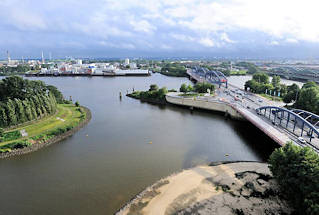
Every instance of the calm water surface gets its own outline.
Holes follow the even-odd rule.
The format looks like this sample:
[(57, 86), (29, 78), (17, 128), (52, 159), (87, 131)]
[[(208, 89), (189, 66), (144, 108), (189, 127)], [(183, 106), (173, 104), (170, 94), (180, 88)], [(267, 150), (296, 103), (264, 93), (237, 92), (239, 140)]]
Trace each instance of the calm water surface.
[(184, 78), (177, 78), (167, 77), (156, 74), (149, 77), (122, 77), (112, 78), (94, 77), (36, 78), (50, 84), (56, 85), (66, 96), (70, 96), (91, 109), (93, 117), (89, 124), (71, 137), (59, 143), (27, 155), (0, 160), (0, 214), (24, 214), (28, 215), (41, 214), (55, 215), (60, 214), (112, 214), (142, 189), (159, 179), (184, 168), (188, 168), (195, 165), (224, 160), (244, 160), (265, 161), (273, 148), (273, 143), (251, 125), (247, 123), (227, 120), (221, 115), (208, 112), (195, 111), (192, 113), (187, 109), (180, 108), (175, 106), (161, 107), (145, 103), (126, 97), (119, 99), (119, 91), (125, 94), (126, 90), (145, 90), (153, 83), (170, 88), (178, 88), (182, 84), (189, 81)]
[[(251, 75), (247, 75), (245, 76), (232, 76), (228, 77), (228, 79), (229, 83), (230, 83), (237, 87), (244, 89), (244, 86), (245, 82), (252, 79), (252, 77)], [(290, 80), (281, 78), (281, 82), (282, 84), (291, 85), (294, 83), (297, 84), (301, 88), (304, 83), (297, 81)], [(272, 79), (272, 77), (270, 77), (270, 82)]]

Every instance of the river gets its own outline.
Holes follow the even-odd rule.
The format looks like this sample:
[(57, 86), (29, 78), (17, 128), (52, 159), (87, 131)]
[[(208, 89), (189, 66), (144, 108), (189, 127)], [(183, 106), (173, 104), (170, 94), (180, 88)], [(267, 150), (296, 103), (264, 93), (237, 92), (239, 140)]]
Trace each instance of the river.
[[(237, 87), (244, 89), (244, 86), (245, 82), (252, 79), (252, 75), (248, 75), (244, 76), (232, 76), (228, 77), (228, 79), (229, 83), (230, 83)], [(294, 83), (298, 85), (301, 88), (304, 83), (297, 81), (290, 80), (281, 78), (281, 83), (287, 85), (292, 85)], [(269, 77), (270, 82), (272, 79), (272, 77)]]
[(52, 77), (32, 78), (57, 86), (67, 97), (72, 96), (73, 100), (77, 100), (92, 111), (92, 119), (89, 124), (71, 137), (61, 142), (27, 155), (0, 160), (0, 182), (1, 186), (0, 199), (0, 214), (23, 214), (27, 215), (42, 214), (50, 215), (61, 214), (95, 214), (112, 214), (141, 190), (159, 179), (182, 169), (214, 161), (237, 160), (266, 161), (271, 152), (274, 148), (274, 144), (258, 130), (248, 123), (224, 119), (224, 115), (196, 110), (192, 113), (187, 109), (174, 106), (162, 107), (145, 103), (123, 96), (122, 100), (119, 99), (119, 92), (125, 95), (126, 90), (147, 90), (150, 84), (178, 89), (182, 83), (190, 83), (186, 78), (165, 77), (159, 74), (154, 74), (149, 77), (117, 77), (113, 78), (93, 77)]

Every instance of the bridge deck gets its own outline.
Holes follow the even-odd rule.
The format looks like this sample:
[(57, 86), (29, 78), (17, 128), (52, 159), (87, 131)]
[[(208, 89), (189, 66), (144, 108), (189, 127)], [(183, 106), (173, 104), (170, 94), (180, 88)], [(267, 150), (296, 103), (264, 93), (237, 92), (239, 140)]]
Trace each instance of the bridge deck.
[(292, 141), (291, 140), (288, 136), (274, 128), (274, 127), (266, 122), (261, 118), (244, 108), (237, 105), (235, 105), (229, 104), (236, 110), (245, 118), (261, 130), (267, 135), (280, 145), (282, 146), (286, 144), (288, 141)]

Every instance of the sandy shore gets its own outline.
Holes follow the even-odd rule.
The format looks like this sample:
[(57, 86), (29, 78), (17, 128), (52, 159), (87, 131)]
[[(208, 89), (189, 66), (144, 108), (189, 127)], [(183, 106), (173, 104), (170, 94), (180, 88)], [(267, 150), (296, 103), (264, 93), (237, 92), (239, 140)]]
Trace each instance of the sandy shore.
[(272, 177), (267, 164), (254, 162), (239, 162), (235, 163), (222, 164), (214, 166), (200, 166), (186, 170), (161, 180), (145, 190), (118, 212), (117, 214), (125, 215), (142, 214), (162, 215), (177, 214), (273, 214), (289, 213), (291, 212), (285, 201), (279, 198), (278, 187), (275, 181)]

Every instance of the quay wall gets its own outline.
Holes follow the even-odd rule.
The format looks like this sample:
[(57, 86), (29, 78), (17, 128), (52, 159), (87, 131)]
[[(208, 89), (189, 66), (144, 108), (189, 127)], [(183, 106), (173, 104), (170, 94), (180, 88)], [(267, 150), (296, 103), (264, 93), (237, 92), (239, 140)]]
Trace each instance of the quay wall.
[(197, 108), (221, 112), (225, 113), (225, 115), (229, 115), (232, 119), (245, 120), (246, 120), (241, 114), (227, 103), (226, 102), (209, 100), (195, 98), (195, 97), (190, 98), (186, 98), (177, 96), (166, 95), (166, 98), (167, 102), (177, 105), (179, 105)]

